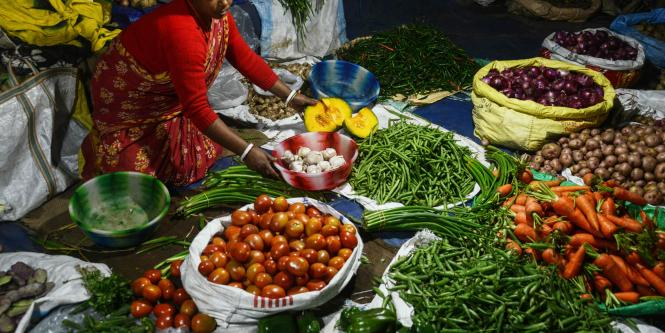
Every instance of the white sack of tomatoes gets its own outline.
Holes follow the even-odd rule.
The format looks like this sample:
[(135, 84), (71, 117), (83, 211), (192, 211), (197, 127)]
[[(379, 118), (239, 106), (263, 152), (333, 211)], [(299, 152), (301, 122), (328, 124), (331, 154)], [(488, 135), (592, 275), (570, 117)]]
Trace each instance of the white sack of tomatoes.
[[(613, 106), (616, 93), (610, 81), (602, 74), (588, 68), (559, 61), (542, 58), (532, 58), (522, 60), (494, 61), (479, 70), (474, 77), (473, 84), (472, 101), (474, 106), (472, 114), (475, 127), (474, 134), (490, 143), (516, 149), (533, 151), (567, 133), (576, 132), (584, 128), (597, 127), (605, 120)], [(571, 80), (566, 77), (571, 74), (587, 76), (592, 79), (591, 85), (602, 90), (602, 94), (593, 93), (593, 103), (587, 103), (590, 99), (583, 96), (586, 88), (578, 82), (567, 82), (565, 95), (558, 89), (561, 84)], [(524, 72), (518, 76), (526, 76), (524, 81), (513, 82), (516, 74), (510, 73), (513, 77), (509, 81), (503, 71), (537, 67), (541, 73)], [(494, 81), (490, 76), (502, 76)], [(553, 71), (551, 75), (541, 75)], [(528, 94), (536, 89), (537, 93)]]
[[(310, 309), (321, 305), (331, 300), (346, 286), (358, 269), (363, 249), (363, 241), (357, 233), (357, 244), (348, 258), (328, 283), (321, 290), (298, 293), (277, 298), (272, 298), (255, 295), (245, 290), (225, 284), (214, 283), (199, 272), (202, 254), (213, 238), (224, 232), (225, 228), (231, 225), (231, 215), (212, 220), (194, 239), (189, 249), (189, 254), (181, 266), (181, 278), (184, 287), (195, 302), (199, 310), (215, 318), (219, 327), (225, 332), (248, 332), (255, 330), (259, 319), (285, 311)], [(287, 200), (290, 205), (294, 203), (304, 203), (306, 207), (314, 207), (324, 215), (330, 215), (337, 218), (344, 225), (354, 225), (349, 220), (330, 206), (310, 198), (292, 198)], [(247, 211), (255, 208), (253, 203), (240, 208), (239, 211)]]

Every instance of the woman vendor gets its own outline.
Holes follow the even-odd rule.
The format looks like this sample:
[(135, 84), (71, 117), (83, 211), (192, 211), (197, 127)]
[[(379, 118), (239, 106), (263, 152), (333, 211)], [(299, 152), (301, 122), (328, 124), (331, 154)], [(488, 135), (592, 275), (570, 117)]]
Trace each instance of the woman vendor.
[(83, 176), (86, 180), (101, 173), (120, 171), (136, 171), (151, 174), (168, 183), (180, 186), (192, 183), (204, 177), (208, 169), (222, 153), (222, 146), (240, 156), (242, 161), (250, 168), (268, 176), (278, 177), (267, 153), (242, 139), (215, 114), (208, 103), (207, 90), (214, 81), (225, 58), (254, 84), (282, 98), (292, 107), (299, 109), (317, 102), (287, 87), (262, 59), (249, 48), (238, 31), (232, 16), (227, 12), (234, 0), (174, 0), (146, 15), (123, 31), (99, 60), (91, 84), (94, 127), (82, 145), (84, 161)]

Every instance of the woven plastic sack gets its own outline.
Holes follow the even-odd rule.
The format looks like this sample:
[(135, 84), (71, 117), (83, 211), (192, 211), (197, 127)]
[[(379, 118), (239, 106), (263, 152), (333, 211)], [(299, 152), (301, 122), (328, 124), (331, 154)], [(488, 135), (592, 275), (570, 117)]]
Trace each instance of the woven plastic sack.
[(554, 41), (554, 37), (555, 33), (550, 34), (542, 43), (543, 50), (541, 52), (541, 56), (582, 66), (601, 72), (607, 77), (615, 88), (622, 88), (629, 87), (636, 83), (640, 75), (640, 71), (644, 65), (645, 57), (644, 49), (638, 41), (630, 37), (621, 35), (604, 28), (592, 28), (581, 30), (592, 32), (603, 31), (624, 41), (639, 51), (635, 60), (612, 60), (583, 55), (572, 52)]
[(610, 25), (610, 29), (620, 34), (628, 36), (633, 38), (640, 42), (644, 47), (647, 59), (660, 68), (665, 68), (665, 42), (642, 34), (632, 27), (640, 23), (665, 24), (665, 8), (659, 8), (650, 12), (622, 15), (617, 17)]
[[(606, 118), (614, 103), (615, 91), (608, 79), (599, 72), (583, 67), (545, 58), (532, 58), (523, 60), (501, 61), (494, 61), (479, 70), (474, 77), (472, 99), (474, 107), (472, 114), (475, 127), (474, 134), (480, 138), (485, 139), (492, 143), (515, 149), (531, 151), (537, 150), (545, 144), (567, 133), (576, 132), (584, 128), (599, 126)], [(554, 106), (545, 106), (532, 101), (509, 98), (482, 81), (491, 69), (503, 70), (510, 67), (542, 66), (578, 72), (591, 76), (596, 83), (604, 89), (604, 101), (583, 109)]]
[(557, 7), (546, 1), (542, 0), (510, 0), (508, 3), (508, 11), (515, 14), (533, 16), (553, 21), (560, 21), (581, 22), (586, 20), (600, 9), (602, 2), (601, 0), (592, 0), (591, 4), (589, 8)]
[[(223, 332), (237, 332), (248, 333), (256, 330), (258, 319), (285, 311), (310, 309), (321, 305), (331, 300), (347, 285), (359, 267), (363, 249), (363, 240), (358, 236), (358, 243), (351, 256), (342, 268), (329, 283), (326, 287), (319, 291), (309, 292), (285, 297), (278, 299), (271, 299), (253, 295), (243, 290), (225, 285), (215, 284), (199, 273), (197, 268), (200, 262), (200, 255), (214, 235), (223, 231), (225, 226), (230, 225), (231, 221), (230, 215), (210, 221), (205, 228), (196, 236), (189, 249), (189, 254), (181, 266), (181, 277), (183, 285), (194, 301), (200, 311), (214, 317)], [(351, 224), (351, 221), (331, 207), (313, 199), (307, 198), (292, 198), (287, 200), (290, 203), (299, 202), (316, 207), (324, 214), (329, 214), (338, 218), (344, 224)], [(251, 204), (239, 209), (243, 210), (252, 209)]]

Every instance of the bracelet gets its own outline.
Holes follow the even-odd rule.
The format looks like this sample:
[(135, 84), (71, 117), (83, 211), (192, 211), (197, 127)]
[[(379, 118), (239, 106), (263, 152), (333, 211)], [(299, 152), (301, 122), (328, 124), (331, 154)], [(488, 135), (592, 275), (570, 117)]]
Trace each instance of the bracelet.
[(297, 95), (298, 91), (296, 90), (292, 90), (290, 94), (288, 96), (285, 101), (285, 105), (288, 106), (295, 96)]
[(245, 149), (240, 158), (240, 160), (244, 162), (244, 160), (254, 146), (254, 145), (255, 144), (249, 143), (247, 147)]

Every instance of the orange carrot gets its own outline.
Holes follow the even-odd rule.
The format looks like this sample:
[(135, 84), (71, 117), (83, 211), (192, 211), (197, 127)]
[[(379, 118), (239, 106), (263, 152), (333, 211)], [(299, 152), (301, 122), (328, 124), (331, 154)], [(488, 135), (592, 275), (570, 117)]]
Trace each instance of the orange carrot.
[(551, 265), (555, 265), (560, 266), (562, 263), (562, 257), (552, 248), (548, 248), (544, 250), (543, 251), (541, 255), (542, 259), (547, 263)]
[(549, 187), (558, 186), (563, 181), (559, 180), (543, 181), (537, 181), (535, 180), (531, 182), (530, 181), (529, 186), (536, 188), (541, 185), (544, 185)]
[(661, 279), (657, 274), (643, 265), (638, 263), (636, 266), (639, 272), (651, 285), (661, 296), (665, 296), (665, 280)]
[(513, 251), (519, 256), (523, 255), (522, 254), (522, 249), (518, 243), (509, 238), (506, 241), (506, 249), (510, 251), (512, 250)]
[(520, 193), (516, 198), (515, 204), (521, 205), (525, 205), (527, 200), (527, 195), (523, 193)]
[(641, 224), (637, 221), (628, 217), (621, 217), (606, 215), (607, 218), (613, 223), (627, 231), (631, 232), (640, 233), (643, 228)]
[(593, 185), (594, 175), (593, 173), (585, 173), (587, 174), (583, 175), (582, 179), (584, 183), (585, 184), (589, 186)]
[(612, 179), (608, 180), (603, 183), (601, 183), (605, 186), (612, 188), (619, 186), (619, 184), (616, 180)]
[(658, 262), (653, 268), (653, 272), (657, 274), (661, 279), (665, 280), (665, 263), (663, 262)]
[(527, 248), (524, 252), (525, 254), (529, 256), (535, 261), (539, 261), (541, 258), (540, 252), (538, 250), (531, 248)]
[(603, 270), (604, 275), (611, 281), (613, 285), (617, 286), (621, 291), (630, 291), (633, 289), (633, 285), (629, 279), (626, 275), (610, 256), (606, 254), (601, 254), (594, 260), (594, 264)]
[(538, 216), (542, 216), (544, 215), (542, 206), (541, 206), (535, 198), (529, 197), (528, 196), (525, 208), (527, 216), (533, 218), (534, 213), (538, 215)]
[(497, 190), (498, 194), (499, 192), (500, 197), (504, 197), (511, 193), (513, 188), (512, 184), (507, 184), (500, 186)]
[(640, 212), (640, 216), (642, 221), (642, 225), (649, 230), (654, 230), (655, 226), (653, 221), (647, 216), (645, 212), (641, 210)]
[(617, 299), (623, 302), (628, 303), (638, 303), (640, 295), (636, 292), (629, 291), (627, 292), (618, 292), (614, 293)]
[(571, 192), (582, 191), (586, 191), (590, 190), (590, 186), (585, 186), (575, 185), (573, 186), (561, 186), (551, 187), (551, 190), (555, 192)]
[(590, 226), (586, 218), (580, 210), (574, 206), (573, 200), (571, 198), (562, 196), (558, 196), (552, 203), (552, 207), (556, 213), (562, 216), (566, 216), (573, 224), (591, 233), (596, 232)]
[(519, 176), (520, 181), (526, 184), (528, 184), (532, 182), (533, 180), (533, 176), (530, 170), (527, 168), (522, 171)]
[(616, 213), (616, 207), (613, 199), (611, 198), (606, 198), (601, 205), (601, 207), (600, 211), (602, 214), (614, 216)]
[(521, 213), (525, 212), (525, 206), (513, 204), (513, 205), (510, 206), (510, 210), (516, 213)]
[[(632, 251), (632, 252), (628, 254), (625, 258), (626, 262), (630, 263), (630, 264), (634, 265), (638, 263), (643, 264), (643, 261), (641, 257), (636, 251)], [(665, 264), (664, 267), (665, 269)]]
[(614, 255), (609, 255), (617, 265), (620, 268), (633, 284), (638, 285), (649, 287), (649, 282), (642, 277), (637, 271), (633, 271), (632, 267), (626, 264), (626, 262), (621, 257)]
[(592, 228), (597, 231), (600, 231), (600, 227), (595, 208), (595, 206), (589, 198), (588, 196), (584, 195), (579, 195), (575, 200), (575, 204), (582, 212), (586, 218)]
[(502, 205), (504, 207), (508, 207), (515, 203), (516, 196), (512, 196), (504, 201)]
[(597, 292), (604, 294), (604, 290), (612, 287), (610, 280), (598, 273), (594, 273), (594, 286)]
[(636, 290), (640, 295), (641, 296), (658, 296), (658, 295), (652, 288), (639, 285), (636, 286)]
[(517, 224), (517, 225), (514, 231), (515, 236), (523, 242), (527, 242), (536, 241), (537, 239), (536, 233), (534, 229), (530, 226), (527, 224)]
[(543, 224), (546, 225), (553, 225), (562, 220), (557, 216), (550, 216), (543, 220)]
[(579, 274), (585, 255), (585, 248), (581, 246), (577, 250), (571, 257), (567, 264), (565, 266), (562, 276), (566, 279), (571, 279)]
[(573, 247), (577, 247), (581, 246), (586, 243), (593, 247), (597, 249), (603, 249), (616, 250), (616, 246), (614, 243), (610, 242), (600, 239), (595, 238), (593, 234), (585, 233), (578, 232), (572, 236), (569, 242)]
[(603, 199), (602, 193), (598, 192), (593, 192), (592, 194), (593, 198), (596, 203), (602, 201), (600, 200), (604, 200)]
[(525, 224), (531, 226), (533, 225), (533, 217), (529, 218), (529, 216), (523, 211), (524, 212), (520, 212), (515, 215), (515, 224)]
[(551, 234), (553, 230), (551, 226), (546, 224), (543, 224), (538, 231), (541, 239), (544, 239)]
[(637, 193), (631, 192), (621, 187), (615, 187), (613, 190), (613, 196), (617, 199), (627, 201), (637, 205), (642, 206), (646, 204), (647, 203), (645, 199), (640, 195)]
[(599, 221), (600, 229), (604, 237), (608, 239), (611, 239), (613, 235), (618, 229), (616, 225), (614, 224), (606, 217), (604, 215), (598, 214), (597, 216)]
[(566, 221), (559, 221), (561, 222), (557, 222), (553, 225), (553, 229), (556, 230), (558, 230), (563, 233), (565, 234), (569, 234), (571, 233), (573, 229), (573, 225), (570, 222)]

